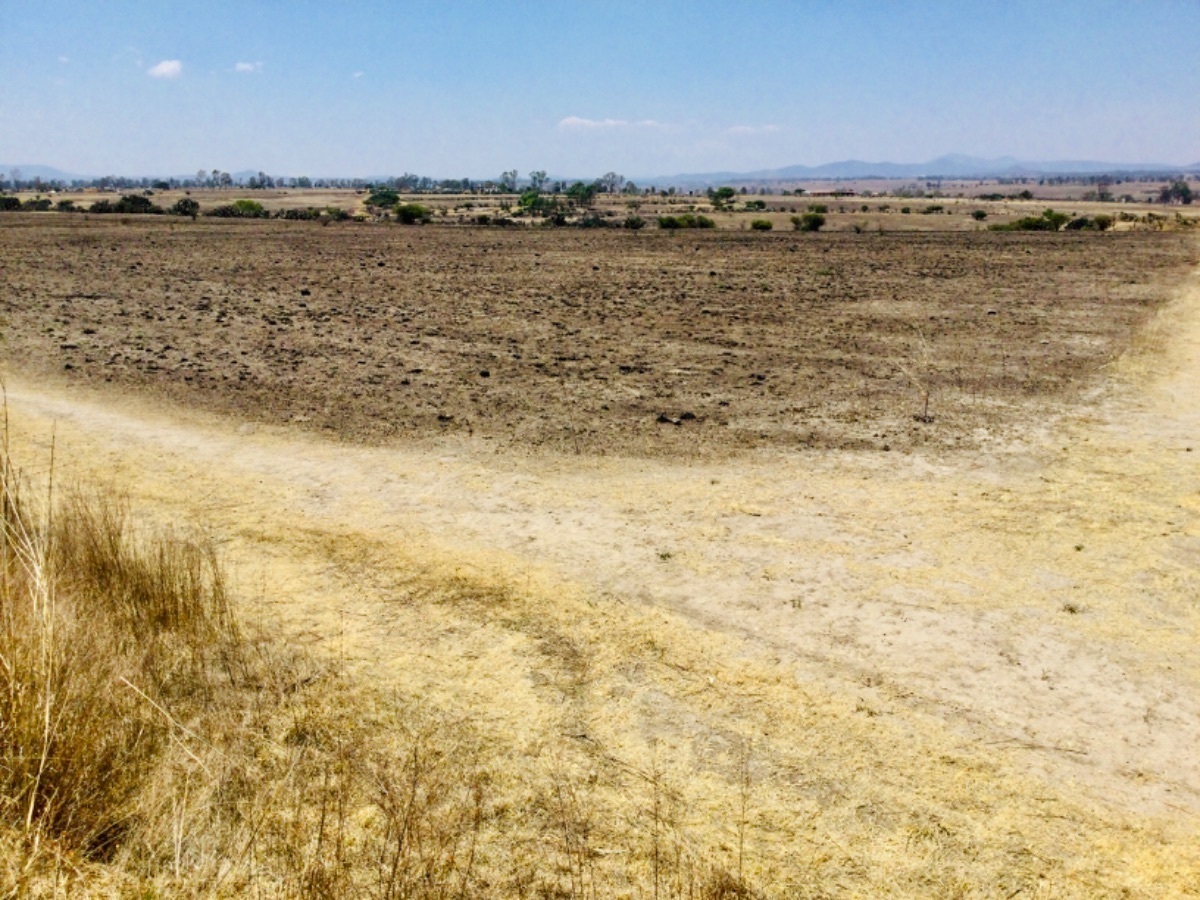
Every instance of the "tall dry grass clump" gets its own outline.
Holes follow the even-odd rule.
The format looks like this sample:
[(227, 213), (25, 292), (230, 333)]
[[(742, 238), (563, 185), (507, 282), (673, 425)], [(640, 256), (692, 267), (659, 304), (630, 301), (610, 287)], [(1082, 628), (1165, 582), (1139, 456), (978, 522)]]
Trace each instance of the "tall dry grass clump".
[(211, 553), (196, 544), (167, 537), (138, 541), (120, 504), (109, 498), (72, 493), (55, 503), (50, 490), (35, 500), (5, 448), (0, 459), (0, 804), (2, 823), (26, 843), (32, 861), (44, 847), (92, 860), (110, 860), (136, 822), (137, 803), (177, 725), (168, 710), (211, 697), (219, 682), (229, 681), (240, 648), (221, 575)]
[(616, 771), (598, 779), (587, 758), (557, 766), (515, 759), (505, 737), (482, 731), (455, 711), (351, 678), (335, 659), (323, 660), (238, 627), (218, 561), (206, 544), (137, 529), (124, 502), (110, 493), (54, 492), (46, 478), (36, 488), (16, 470), (5, 442), (0, 456), (0, 896), (265, 896), (343, 898), (594, 897), (616, 892), (707, 898), (751, 896), (740, 880), (714, 864), (681, 828), (663, 778)]

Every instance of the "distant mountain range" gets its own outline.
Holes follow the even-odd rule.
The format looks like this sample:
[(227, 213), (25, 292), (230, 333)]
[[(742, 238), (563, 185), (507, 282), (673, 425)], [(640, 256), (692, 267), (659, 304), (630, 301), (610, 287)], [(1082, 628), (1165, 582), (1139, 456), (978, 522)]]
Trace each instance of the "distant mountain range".
[(855, 179), (1028, 177), (1050, 175), (1122, 174), (1161, 174), (1185, 171), (1200, 173), (1200, 161), (1183, 167), (1159, 163), (1118, 163), (1082, 160), (1024, 161), (1011, 157), (989, 159), (954, 154), (921, 163), (869, 162), (849, 160), (814, 166), (795, 165), (781, 168), (746, 172), (720, 172), (681, 174), (673, 176), (644, 179), (646, 184), (694, 184), (703, 185), (733, 182)]
[(9, 179), (13, 170), (20, 170), (21, 181), (40, 178), (46, 181), (58, 181), (69, 182), (75, 180), (91, 180), (91, 176), (84, 176), (65, 172), (52, 167), (41, 165), (16, 165), (0, 164), (0, 179)]
[[(715, 184), (823, 180), (922, 178), (994, 178), (1100, 174), (1160, 176), (1173, 173), (1186, 172), (1200, 174), (1200, 161), (1183, 167), (1159, 163), (1118, 163), (1084, 160), (1024, 161), (1009, 156), (989, 159), (956, 154), (950, 154), (922, 163), (866, 162), (858, 160), (847, 160), (814, 166), (796, 165), (779, 168), (744, 172), (724, 171), (635, 178), (636, 183), (646, 186), (706, 186)], [(40, 178), (46, 181), (89, 181), (99, 176), (73, 174), (48, 166), (36, 164), (18, 165), (0, 164), (0, 178), (8, 178), (14, 169), (20, 169), (22, 180)], [(234, 181), (243, 182), (258, 174), (251, 169), (233, 173)], [(173, 177), (184, 180), (195, 176), (190, 173)], [(345, 175), (338, 178), (351, 178), (357, 176)], [(368, 180), (383, 180), (384, 176)]]

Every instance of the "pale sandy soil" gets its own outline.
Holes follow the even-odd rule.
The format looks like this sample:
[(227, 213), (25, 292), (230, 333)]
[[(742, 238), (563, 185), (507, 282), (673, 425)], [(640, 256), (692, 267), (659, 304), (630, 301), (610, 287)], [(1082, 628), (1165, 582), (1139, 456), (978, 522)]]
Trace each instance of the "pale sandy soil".
[[(206, 528), (222, 543), (243, 593), (289, 637), (337, 652), (366, 677), (389, 680), (506, 733), (516, 748), (586, 738), (627, 761), (662, 751), (702, 797), (693, 815), (720, 818), (723, 793), (711, 782), (730, 740), (755, 740), (763, 771), (755, 838), (756, 876), (771, 884), (819, 839), (803, 836), (838, 790), (886, 783), (899, 794), (874, 793), (843, 841), (846, 858), (891, 865), (869, 841), (889, 841), (900, 858), (914, 853), (885, 811), (945, 802), (941, 820), (982, 830), (1059, 816), (1078, 845), (1049, 848), (1025, 827), (1015, 828), (1059, 879), (1057, 893), (1076, 896), (1072, 857), (1092, 859), (1088, 884), (1168, 895), (1195, 876), (1200, 792), (1200, 277), (1195, 277), (1118, 365), (1090, 404), (1052, 422), (1032, 422), (1001, 449), (936, 458), (888, 453), (765, 453), (718, 464), (502, 454), (468, 440), (439, 448), (354, 448), (273, 428), (246, 426), (106, 395), (40, 387), (8, 372), (8, 401), (18, 440), (33, 445), (44, 465), (53, 429), (57, 479), (106, 477), (131, 495), (134, 506), (163, 520)], [(511, 627), (437, 603), (412, 613), (419, 598), (449, 577), (472, 589), (514, 591), (537, 626)], [(1020, 888), (1032, 874), (1011, 861), (997, 866)], [(662, 658), (671, 666), (634, 672), (627, 661)], [(971, 777), (936, 768), (952, 756)], [(806, 734), (822, 749), (796, 759)], [(1029, 812), (1053, 801), (1068, 813)]]

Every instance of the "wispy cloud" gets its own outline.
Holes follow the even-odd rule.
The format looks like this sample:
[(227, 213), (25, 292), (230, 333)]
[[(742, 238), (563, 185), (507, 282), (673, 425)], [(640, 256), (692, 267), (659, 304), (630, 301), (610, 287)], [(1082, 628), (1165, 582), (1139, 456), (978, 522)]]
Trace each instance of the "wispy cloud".
[(64, 55), (58, 57), (58, 61), (63, 64), (67, 64), (70, 62), (70, 58)]
[(239, 61), (235, 65), (234, 70), (239, 73), (248, 74), (254, 74), (262, 71), (264, 65), (262, 61), (246, 62)]
[(361, 71), (355, 71), (352, 76), (355, 79), (359, 79), (365, 76), (365, 72)]
[(665, 128), (667, 124), (654, 120), (629, 120), (608, 118), (604, 119), (592, 119), (575, 116), (568, 116), (558, 121), (558, 128), (566, 130), (600, 130), (646, 128)]
[(180, 60), (164, 60), (147, 69), (147, 73), (150, 77), (164, 79), (174, 79), (179, 77), (182, 72), (182, 64)]
[(726, 129), (724, 133), (729, 136), (749, 136), (775, 133), (781, 130), (778, 125), (768, 124), (759, 126), (745, 125), (736, 125)]

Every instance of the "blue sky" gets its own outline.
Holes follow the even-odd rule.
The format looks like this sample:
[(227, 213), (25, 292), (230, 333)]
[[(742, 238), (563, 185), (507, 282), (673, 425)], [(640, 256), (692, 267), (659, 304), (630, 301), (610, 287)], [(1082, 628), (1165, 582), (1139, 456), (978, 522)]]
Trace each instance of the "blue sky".
[(439, 177), (493, 177), (510, 168), (584, 177), (614, 170), (631, 177), (814, 164), (850, 158), (914, 163), (952, 152), (980, 156), (1189, 164), (1200, 160), (1200, 3), (1195, 0), (1040, 0), (833, 2), (622, 0), (383, 2), (372, 0), (204, 0), (0, 0), (0, 163), (49, 165), (80, 174), (175, 174), (253, 169), (276, 175), (365, 175), (413, 172)]

